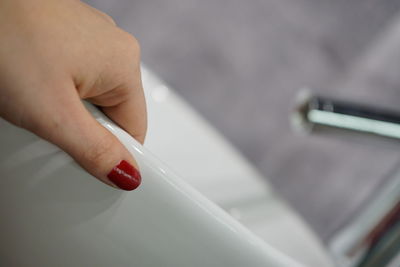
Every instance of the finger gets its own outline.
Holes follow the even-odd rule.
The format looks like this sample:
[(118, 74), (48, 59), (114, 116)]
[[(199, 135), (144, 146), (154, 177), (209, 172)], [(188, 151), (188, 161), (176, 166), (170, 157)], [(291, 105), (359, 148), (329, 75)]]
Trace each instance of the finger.
[(133, 190), (139, 186), (141, 181), (141, 177), (136, 163), (133, 157), (119, 141), (118, 139), (96, 121), (86, 109), (80, 100), (75, 90), (62, 90), (75, 95), (64, 96), (58, 100), (53, 97), (51, 106), (45, 104), (41, 110), (41, 114), (37, 114), (32, 117), (33, 124), (32, 131), (38, 135), (58, 146), (74, 158), (76, 162), (91, 174), (107, 184), (125, 190)]
[[(96, 83), (91, 90), (81, 90), (79, 93), (81, 97), (100, 107), (104, 113), (125, 130), (138, 141), (143, 144), (145, 138), (147, 127), (147, 121), (146, 106), (141, 78), (140, 63), (140, 46), (136, 39), (128, 33), (121, 31), (119, 34), (124, 41), (122, 46), (118, 50), (118, 56), (113, 58), (105, 68)], [(98, 92), (103, 92), (100, 94), (95, 94)]]
[(131, 92), (124, 100), (115, 105), (102, 107), (103, 112), (114, 121), (129, 133), (133, 137), (139, 142), (143, 144), (144, 142), (147, 129), (147, 121), (146, 108), (145, 101), (142, 88), (138, 89), (122, 89)]
[(147, 129), (147, 116), (145, 99), (141, 79), (140, 70), (138, 67), (136, 71), (129, 76), (131, 80), (126, 82), (122, 85), (101, 95), (87, 99), (91, 102), (99, 106), (105, 114), (125, 130), (139, 142), (143, 145)]

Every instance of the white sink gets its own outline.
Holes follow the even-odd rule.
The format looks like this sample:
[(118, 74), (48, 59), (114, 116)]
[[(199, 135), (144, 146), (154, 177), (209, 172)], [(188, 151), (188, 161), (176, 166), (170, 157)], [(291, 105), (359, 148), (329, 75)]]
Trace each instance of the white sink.
[(326, 267), (332, 265), (324, 250), (314, 235), (303, 222), (271, 189), (264, 178), (197, 114), (187, 104), (149, 72), (144, 69), (143, 78), (147, 97), (149, 117), (149, 132), (144, 148), (92, 106), (87, 106), (96, 119), (116, 135), (135, 156), (139, 163), (143, 179), (141, 187), (134, 192), (123, 192), (104, 185), (82, 170), (71, 158), (54, 146), (25, 131), (0, 120), (0, 204), (2, 215), (0, 228), (3, 244), (0, 249), (0, 266), (136, 266), (189, 267), (298, 266)]

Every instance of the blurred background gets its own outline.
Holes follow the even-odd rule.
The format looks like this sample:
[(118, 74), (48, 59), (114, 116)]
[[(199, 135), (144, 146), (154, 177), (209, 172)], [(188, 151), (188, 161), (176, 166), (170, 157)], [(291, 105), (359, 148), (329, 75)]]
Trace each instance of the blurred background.
[(306, 86), (313, 88), (319, 94), (400, 110), (400, 0), (255, 0), (251, 1), (227, 0), (210, 1), (188, 0), (149, 0), (143, 1), (121, 0), (88, 0), (87, 3), (111, 15), (122, 28), (136, 36), (141, 44), (143, 62), (181, 95), (249, 159), (304, 218), (324, 241), (329, 240), (333, 233), (355, 213), (369, 195), (398, 165), (400, 147), (395, 141), (383, 142), (372, 139), (357, 139), (346, 136), (314, 135), (298, 135), (290, 128), (289, 115), (299, 88)]

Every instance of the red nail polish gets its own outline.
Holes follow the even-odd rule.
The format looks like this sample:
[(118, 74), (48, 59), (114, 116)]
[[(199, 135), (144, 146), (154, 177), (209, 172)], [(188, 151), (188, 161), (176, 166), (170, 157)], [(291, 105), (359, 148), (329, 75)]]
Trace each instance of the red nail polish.
[(124, 190), (130, 191), (135, 189), (140, 185), (141, 181), (141, 176), (139, 171), (126, 161), (122, 160), (119, 164), (114, 167), (107, 176), (111, 182), (113, 182), (115, 185)]

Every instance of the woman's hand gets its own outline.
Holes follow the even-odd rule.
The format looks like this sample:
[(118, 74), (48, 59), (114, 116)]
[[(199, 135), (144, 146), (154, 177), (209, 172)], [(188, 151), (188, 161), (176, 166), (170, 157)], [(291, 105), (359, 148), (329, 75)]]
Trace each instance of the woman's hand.
[(139, 46), (135, 38), (117, 27), (112, 19), (103, 13), (77, 0), (0, 0), (0, 116), (12, 123), (28, 130), (58, 146), (69, 154), (85, 169), (100, 180), (110, 185), (126, 190), (134, 190), (140, 183), (140, 177), (135, 160), (116, 138), (96, 121), (83, 106), (81, 99), (85, 99), (100, 107), (103, 112), (133, 136), (137, 140), (143, 144), (146, 131), (146, 110), (140, 74), (140, 55)]

